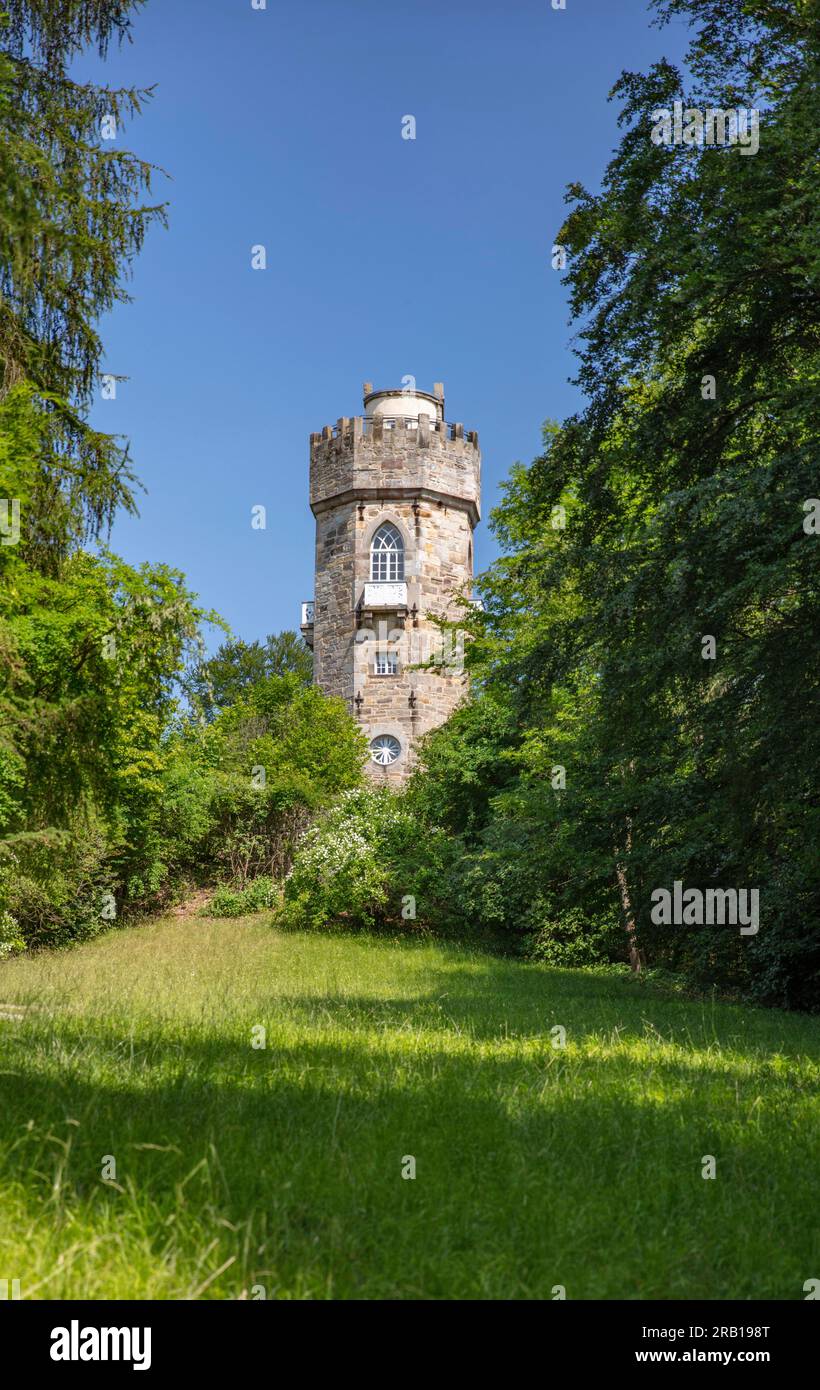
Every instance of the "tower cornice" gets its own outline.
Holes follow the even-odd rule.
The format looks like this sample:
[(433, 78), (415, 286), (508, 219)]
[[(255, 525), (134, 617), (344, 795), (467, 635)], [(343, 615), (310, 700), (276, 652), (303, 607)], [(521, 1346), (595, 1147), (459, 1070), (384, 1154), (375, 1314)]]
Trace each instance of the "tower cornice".
[(395, 501), (425, 501), (465, 512), (474, 528), (480, 521), (479, 502), (433, 488), (410, 486), (397, 487), (385, 486), (357, 486), (331, 495), (311, 503), (311, 510), (316, 517), (336, 507), (360, 501), (370, 504)]

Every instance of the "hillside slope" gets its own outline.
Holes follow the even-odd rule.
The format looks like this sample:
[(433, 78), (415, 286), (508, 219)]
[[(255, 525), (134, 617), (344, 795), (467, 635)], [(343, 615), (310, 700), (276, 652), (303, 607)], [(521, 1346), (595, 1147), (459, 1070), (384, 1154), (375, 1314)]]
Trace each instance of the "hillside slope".
[[(810, 1018), (667, 998), (621, 977), (505, 962), (438, 945), (279, 933), (261, 919), (222, 921), (176, 918), (109, 934), (68, 953), (12, 960), (0, 968), (0, 1271), (21, 1281), (22, 1297), (267, 1298), (550, 1298), (560, 1284), (569, 1298), (803, 1298), (803, 1281), (820, 1274), (816, 1219), (820, 1027)], [(716, 1158), (716, 1178), (702, 1178), (703, 1155)], [(566, 1029), (566, 1047), (553, 1047), (554, 1026)]]

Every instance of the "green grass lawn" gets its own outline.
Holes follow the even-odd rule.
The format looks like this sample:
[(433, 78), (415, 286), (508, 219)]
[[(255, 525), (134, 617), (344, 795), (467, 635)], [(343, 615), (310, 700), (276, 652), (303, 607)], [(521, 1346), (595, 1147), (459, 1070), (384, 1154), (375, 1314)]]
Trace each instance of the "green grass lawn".
[[(20, 1278), (23, 1298), (250, 1298), (259, 1284), (270, 1298), (549, 1298), (563, 1284), (568, 1298), (804, 1298), (803, 1282), (820, 1274), (817, 1226), (819, 1027), (807, 1017), (678, 999), (617, 976), (505, 962), (446, 946), (355, 937), (281, 934), (260, 918), (229, 921), (183, 918), (111, 933), (70, 952), (15, 959), (0, 967), (0, 1278)], [(105, 1155), (116, 1159), (116, 1182), (100, 1178)], [(701, 1177), (704, 1154), (717, 1158), (716, 1179)], [(265, 1050), (250, 1046), (257, 1024), (268, 1030)], [(566, 1048), (552, 1047), (552, 1026), (566, 1028)], [(415, 1180), (401, 1177), (407, 1155), (416, 1158)]]

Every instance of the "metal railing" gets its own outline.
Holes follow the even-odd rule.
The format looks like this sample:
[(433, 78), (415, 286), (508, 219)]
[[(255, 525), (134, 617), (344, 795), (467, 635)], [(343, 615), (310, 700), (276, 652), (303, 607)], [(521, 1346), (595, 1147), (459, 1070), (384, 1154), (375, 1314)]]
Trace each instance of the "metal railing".
[[(401, 427), (411, 431), (419, 430), (419, 418), (425, 418), (429, 425), (430, 433), (443, 435), (449, 442), (462, 437), (468, 441), (475, 442), (475, 432), (463, 430), (463, 436), (456, 433), (457, 429), (463, 428), (458, 424), (435, 419), (425, 414), (423, 417), (378, 415), (362, 417), (362, 434), (372, 434), (375, 420), (381, 422), (384, 431), (388, 432)], [(352, 425), (340, 428), (338, 424), (330, 427), (332, 439), (342, 438), (348, 442), (352, 440)]]

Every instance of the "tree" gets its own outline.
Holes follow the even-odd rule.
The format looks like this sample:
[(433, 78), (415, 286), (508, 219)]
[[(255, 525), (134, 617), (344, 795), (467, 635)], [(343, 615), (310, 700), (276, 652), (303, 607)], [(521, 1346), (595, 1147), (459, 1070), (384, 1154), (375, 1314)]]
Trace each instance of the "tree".
[(249, 644), (240, 639), (233, 638), (221, 644), (214, 656), (198, 664), (190, 674), (188, 683), (191, 694), (208, 718), (213, 718), (217, 711), (231, 705), (256, 684), (269, 678), (294, 673), (304, 685), (311, 685), (313, 673), (312, 652), (295, 632), (284, 631), (278, 634), (268, 635), (263, 644), (258, 641)]
[[(122, 282), (151, 222), (163, 217), (163, 208), (140, 203), (140, 195), (150, 187), (152, 168), (142, 160), (103, 141), (101, 121), (111, 117), (118, 125), (139, 110), (146, 93), (113, 90), (71, 80), (67, 67), (81, 47), (94, 43), (103, 55), (111, 38), (124, 38), (140, 0), (5, 0), (0, 17), (0, 246), (0, 490), (14, 534), (0, 548), (0, 710), (3, 715), (2, 753), (8, 770), (32, 760), (53, 770), (45, 780), (58, 823), (85, 769), (100, 761), (93, 712), (108, 686), (93, 648), (96, 628), (110, 617), (102, 594), (107, 583), (138, 588), (141, 579), (114, 562), (97, 565), (81, 558), (80, 547), (105, 535), (117, 508), (135, 509), (127, 448), (115, 437), (92, 429), (85, 417), (97, 384), (102, 348), (96, 325), (99, 315), (127, 297)], [(56, 646), (64, 658), (43, 675), (54, 625), (65, 611), (68, 624)], [(193, 637), (191, 608), (184, 615), (174, 602), (163, 613), (180, 617), (179, 637), (183, 647)], [(156, 651), (169, 656), (172, 673), (177, 659), (160, 639)], [(43, 831), (44, 799), (33, 823)], [(5, 808), (19, 831), (19, 812)], [(75, 648), (65, 646), (69, 629), (75, 634)], [(165, 581), (161, 566), (155, 577), (161, 588)]]
[[(764, 1001), (813, 1008), (820, 1000), (820, 945), (813, 924), (820, 906), (818, 756), (813, 728), (820, 684), (820, 654), (810, 636), (820, 623), (817, 538), (806, 525), (806, 500), (817, 496), (815, 400), (818, 371), (818, 194), (814, 157), (820, 83), (810, 7), (765, 0), (656, 0), (660, 20), (684, 16), (697, 26), (688, 58), (692, 86), (666, 61), (617, 82), (624, 136), (596, 195), (575, 184), (569, 191), (570, 214), (556, 239), (569, 251), (570, 303), (579, 328), (580, 384), (588, 395), (584, 411), (546, 432), (544, 453), (527, 469), (516, 469), (494, 523), (506, 553), (480, 584), (486, 610), (467, 652), (479, 690), (507, 707), (516, 730), (517, 792), (494, 798), (484, 837), (536, 823), (540, 880), (555, 904), (580, 903), (590, 923), (604, 901), (620, 903), (650, 959), (669, 963), (698, 981), (739, 988)], [(764, 926), (745, 939), (728, 926), (664, 927), (651, 922), (651, 893), (679, 879), (691, 887), (758, 887)], [(660, 110), (677, 100), (687, 109), (753, 107), (761, 111), (757, 154), (733, 145), (656, 144), (650, 136)], [(556, 815), (546, 792), (557, 764), (567, 771)]]
[(106, 143), (105, 134), (139, 111), (147, 92), (113, 90), (72, 80), (68, 65), (82, 47), (94, 43), (103, 55), (110, 40), (127, 36), (135, 0), (4, 0), (0, 17), (0, 488), (4, 539), (0, 555), (0, 913), (19, 921), (28, 940), (48, 941), (99, 929), (101, 888), (123, 893), (122, 871), (146, 827), (151, 799), (160, 793), (166, 731), (175, 709), (177, 680), (199, 650), (199, 624), (205, 617), (178, 573), (163, 565), (133, 569), (105, 552), (94, 554), (82, 548), (105, 537), (117, 508), (135, 509), (127, 446), (88, 425), (87, 412), (97, 385), (103, 347), (96, 327), (101, 314), (128, 297), (122, 285), (150, 224), (164, 217), (163, 207), (142, 202), (154, 172), (144, 160)]
[[(765, 999), (795, 1004), (818, 998), (820, 947), (807, 925), (818, 906), (817, 862), (800, 847), (817, 840), (817, 748), (810, 731), (820, 680), (817, 649), (805, 639), (820, 617), (816, 551), (803, 526), (805, 499), (816, 493), (816, 435), (812, 404), (818, 368), (818, 197), (812, 150), (818, 112), (818, 61), (809, 6), (784, 6), (765, 0), (738, 9), (722, 1), (658, 0), (662, 20), (685, 14), (699, 26), (689, 56), (692, 91), (667, 63), (643, 77), (626, 73), (617, 85), (627, 131), (598, 196), (571, 189), (572, 210), (559, 238), (570, 250), (571, 307), (583, 324), (580, 377), (591, 405), (538, 467), (544, 491), (570, 487), (584, 508), (578, 526), (567, 535), (567, 560), (588, 605), (583, 632), (609, 633), (600, 666), (602, 751), (632, 767), (633, 874), (639, 887), (643, 933), (651, 941), (647, 890), (676, 878), (698, 887), (721, 883), (760, 886), (766, 929), (746, 943), (720, 930), (676, 934), (667, 950), (694, 973), (744, 984)], [(752, 156), (737, 146), (657, 146), (645, 138), (655, 111), (682, 95), (684, 108), (760, 108), (760, 149)]]
[(39, 469), (21, 512), (21, 554), (35, 566), (52, 573), (72, 547), (105, 531), (118, 508), (135, 509), (127, 447), (113, 436), (93, 429), (84, 417), (98, 383), (102, 346), (96, 326), (100, 315), (127, 298), (122, 282), (151, 222), (164, 218), (164, 207), (139, 201), (151, 184), (152, 166), (129, 152), (107, 146), (101, 137), (103, 120), (115, 121), (117, 130), (140, 109), (149, 92), (103, 88), (70, 79), (67, 66), (81, 47), (94, 42), (103, 54), (112, 36), (124, 37), (139, 0), (5, 0), (0, 20), (0, 179), (5, 193), (0, 204), (0, 399), (21, 383), (28, 385), (28, 407), (37, 428)]
[(167, 789), (159, 810), (163, 842), (174, 841), (179, 805), (193, 802), (205, 807), (203, 816), (194, 817), (200, 829), (189, 845), (189, 863), (199, 874), (209, 877), (224, 875), (241, 887), (257, 875), (281, 876), (288, 870), (296, 843), (314, 814), (340, 794), (359, 787), (368, 753), (365, 737), (341, 700), (328, 698), (317, 687), (307, 686), (296, 672), (264, 677), (251, 685), (207, 723), (187, 718), (170, 740)]

